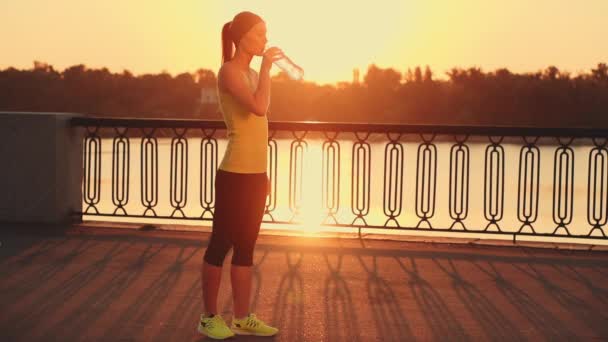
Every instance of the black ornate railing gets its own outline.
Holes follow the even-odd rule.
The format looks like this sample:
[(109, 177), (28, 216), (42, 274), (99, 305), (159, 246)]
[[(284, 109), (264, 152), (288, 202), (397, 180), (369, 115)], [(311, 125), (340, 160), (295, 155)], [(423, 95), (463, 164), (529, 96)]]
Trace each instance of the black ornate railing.
[[(269, 122), (268, 175), (272, 185), (266, 204), (265, 223), (296, 223), (300, 214), (303, 179), (307, 176), (302, 167), (311, 162), (305, 159), (309, 145), (306, 136), (313, 133), (320, 134), (321, 159), (316, 167), (321, 176), (321, 184), (305, 184), (321, 187), (320, 199), (325, 216), (322, 225), (341, 227), (398, 229), (405, 230), (507, 235), (552, 238), (606, 239), (605, 228), (608, 216), (608, 129), (582, 128), (487, 127), (473, 126), (366, 124), (306, 122)], [(79, 117), (72, 120), (73, 125), (84, 129), (83, 152), (83, 215), (170, 219), (212, 220), (214, 206), (214, 179), (220, 157), (217, 130), (226, 130), (223, 121), (147, 119), (118, 119)], [(141, 206), (138, 212), (127, 212), (131, 180), (131, 141), (139, 138), (139, 189)], [(194, 139), (200, 139), (200, 156), (197, 175), (199, 182), (199, 206), (187, 209), (189, 189), (194, 189), (188, 173), (192, 157), (189, 143)], [(345, 190), (341, 181), (342, 174), (341, 143), (337, 136), (348, 134), (352, 140), (350, 159), (350, 188)], [(159, 168), (169, 169), (168, 200), (171, 210), (165, 214), (159, 213)], [(102, 140), (112, 140), (111, 161), (111, 187), (102, 187)], [(434, 227), (433, 220), (436, 214), (438, 190), (447, 193), (448, 224)], [(410, 184), (404, 176), (406, 160), (405, 148), (406, 144), (416, 144), (414, 181)], [(290, 218), (281, 220), (275, 218), (278, 190), (287, 191)], [(351, 221), (339, 222), (340, 195), (350, 191)], [(477, 228), (466, 227), (472, 205), (471, 198), (482, 202), (483, 219), (477, 217)], [(278, 140), (282, 137), (289, 142), (289, 167), (279, 168)], [(552, 175), (541, 176), (541, 150), (552, 148)], [(369, 223), (372, 195), (382, 200), (382, 214), (373, 214), (382, 218), (383, 224)], [(404, 225), (400, 219), (407, 205), (412, 202), (417, 224)], [(167, 166), (159, 161), (159, 138), (170, 140)], [(111, 210), (100, 211), (101, 193), (111, 188)], [(551, 206), (551, 223), (539, 226), (538, 220), (549, 220), (538, 211), (540, 203)], [(372, 161), (372, 145), (385, 147), (382, 163)], [(517, 167), (507, 168), (514, 161), (506, 160), (506, 147), (518, 150)], [(578, 209), (585, 207), (586, 219), (573, 226), (575, 201)], [(448, 163), (439, 170), (446, 175), (447, 190), (438, 186), (438, 163)], [(505, 224), (505, 193), (508, 205), (517, 204), (508, 214), (513, 214), (512, 224)], [(381, 189), (373, 188), (372, 170), (381, 170)], [(551, 201), (541, 200), (542, 188), (551, 187)], [(586, 169), (586, 177), (575, 178), (575, 166)], [(286, 185), (277, 183), (279, 172), (288, 172)], [(414, 198), (403, 198), (409, 185), (415, 189)], [(575, 149), (578, 153), (585, 164), (575, 164)], [(483, 155), (477, 156), (470, 150), (483, 148)], [(473, 162), (484, 168), (471, 168)], [(440, 152), (450, 154), (439, 159)], [(378, 141), (372, 135), (384, 137)], [(188, 215), (198, 209), (199, 214)]]

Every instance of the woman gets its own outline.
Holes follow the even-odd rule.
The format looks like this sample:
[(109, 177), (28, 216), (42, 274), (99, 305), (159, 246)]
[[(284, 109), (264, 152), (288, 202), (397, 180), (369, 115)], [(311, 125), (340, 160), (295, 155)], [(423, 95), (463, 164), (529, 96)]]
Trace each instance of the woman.
[[(283, 57), (282, 51), (275, 47), (264, 51), (267, 42), (265, 22), (256, 14), (249, 12), (241, 12), (230, 22), (225, 24), (222, 31), (222, 65), (218, 73), (218, 91), (220, 107), (227, 127), (228, 145), (218, 170), (215, 182), (216, 201), (211, 238), (205, 253), (202, 269), (202, 288), (204, 308), (198, 327), (200, 333), (215, 339), (224, 339), (239, 334), (263, 336), (274, 336), (279, 330), (266, 324), (249, 311), (254, 246), (258, 236), (270, 183), (266, 173), (267, 165), (268, 122), (266, 115), (270, 99), (270, 70), (274, 61)], [(234, 247), (231, 263), (231, 281), (233, 293), (234, 314), (230, 329), (217, 311), (217, 300), (224, 258), (231, 247)], [(249, 65), (254, 55), (264, 57), (258, 75)], [(237, 48), (233, 57), (232, 50), (233, 42)]]

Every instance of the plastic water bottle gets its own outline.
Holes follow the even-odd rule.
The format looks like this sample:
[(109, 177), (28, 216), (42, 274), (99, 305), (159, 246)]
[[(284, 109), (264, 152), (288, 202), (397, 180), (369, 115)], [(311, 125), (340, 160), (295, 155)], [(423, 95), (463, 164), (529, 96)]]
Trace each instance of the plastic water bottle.
[[(297, 81), (302, 79), (304, 75), (303, 69), (291, 61), (288, 57), (284, 55), (284, 57), (274, 62), (274, 64), (287, 73), (290, 78)], [(270, 46), (275, 46), (273, 45), (267, 45), (267, 49)]]
[(304, 77), (303, 76), (304, 73), (302, 68), (293, 63), (290, 59), (285, 56), (285, 57), (282, 58), (274, 62), (275, 66), (276, 65), (288, 74), (289, 77), (294, 80), (300, 80)]

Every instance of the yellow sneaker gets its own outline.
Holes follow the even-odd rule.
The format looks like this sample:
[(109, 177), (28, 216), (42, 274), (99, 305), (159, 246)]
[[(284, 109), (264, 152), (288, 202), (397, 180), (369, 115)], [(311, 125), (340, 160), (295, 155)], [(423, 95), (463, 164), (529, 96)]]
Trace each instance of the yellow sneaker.
[(233, 318), (230, 328), (231, 328), (233, 332), (239, 335), (271, 336), (275, 335), (278, 331), (278, 329), (270, 326), (265, 323), (261, 320), (256, 317), (254, 313), (250, 313), (249, 315), (242, 319)]
[(235, 336), (234, 332), (231, 331), (222, 317), (218, 314), (216, 314), (212, 317), (205, 317), (204, 314), (201, 314), (198, 326), (198, 331), (202, 334), (207, 336), (213, 339), (224, 339)]

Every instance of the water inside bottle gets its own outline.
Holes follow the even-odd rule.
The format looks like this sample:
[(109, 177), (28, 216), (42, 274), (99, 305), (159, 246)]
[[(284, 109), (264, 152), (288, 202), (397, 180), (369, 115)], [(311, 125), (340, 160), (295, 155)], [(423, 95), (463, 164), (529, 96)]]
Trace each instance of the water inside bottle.
[(288, 74), (291, 79), (296, 80), (301, 80), (303, 77), (303, 70), (298, 66), (292, 63), (286, 58), (282, 58), (277, 61), (274, 62), (275, 66), (276, 65)]
[[(304, 72), (302, 68), (295, 64), (288, 58), (284, 57), (274, 62), (274, 64), (287, 73), (290, 78), (294, 80), (302, 80)], [(269, 48), (276, 45), (272, 43), (268, 43), (265, 49)], [(284, 51), (283, 50), (283, 54), (286, 55)]]

